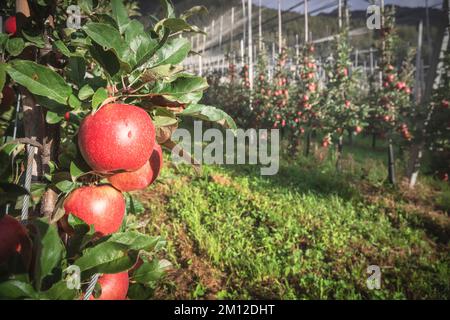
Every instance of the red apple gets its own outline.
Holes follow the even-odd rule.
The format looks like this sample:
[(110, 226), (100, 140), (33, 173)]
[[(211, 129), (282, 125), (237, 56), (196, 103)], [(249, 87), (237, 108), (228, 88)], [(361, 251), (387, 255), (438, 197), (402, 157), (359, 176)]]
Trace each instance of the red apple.
[(12, 17), (7, 18), (5, 22), (5, 29), (6, 33), (10, 34), (11, 35), (15, 35), (17, 31), (17, 27), (16, 18), (15, 16), (10, 16)]
[(363, 129), (361, 128), (363, 127), (358, 126), (355, 128), (355, 132), (358, 134), (361, 133)]
[(391, 83), (395, 80), (395, 76), (393, 74), (389, 74), (388, 76), (387, 74), (386, 81), (390, 83)]
[(399, 82), (396, 84), (396, 88), (399, 90), (401, 90), (405, 88), (406, 86), (407, 85), (403, 82)]
[(304, 95), (303, 98), (303, 102), (308, 102), (309, 100), (309, 96), (308, 95)]
[(64, 118), (68, 123), (70, 120), (70, 112), (66, 112), (64, 116)]
[(347, 100), (345, 101), (345, 105), (348, 109), (351, 105), (351, 102)]
[(155, 132), (155, 128), (149, 115), (142, 109), (136, 106), (119, 104), (108, 104), (95, 113), (88, 116), (84, 119), (80, 126), (78, 137), (78, 142), (82, 155), (91, 168), (100, 173), (105, 173), (122, 170), (125, 171), (135, 171), (143, 167), (150, 157), (154, 147), (156, 138)]
[(151, 157), (149, 161), (140, 169), (136, 171), (132, 172), (125, 172), (116, 174), (108, 178), (109, 182), (117, 189), (123, 192), (127, 192), (145, 189), (155, 181), (158, 176), (163, 165), (163, 158), (161, 146), (158, 144), (156, 144)]
[(121, 227), (125, 212), (126, 207), (124, 198), (121, 192), (108, 185), (94, 186), (84, 187), (77, 189), (70, 194), (65, 201), (64, 208), (67, 215), (72, 214), (85, 222), (86, 224), (94, 226), (96, 232), (101, 236), (109, 235), (118, 231)]
[(449, 101), (447, 100), (442, 100), (441, 105), (443, 106), (441, 107), (447, 109), (449, 106)]
[(125, 300), (128, 292), (129, 284), (128, 272), (121, 272), (123, 273), (111, 274), (104, 274), (99, 278), (98, 283), (102, 289), (101, 294), (98, 298), (90, 297), (90, 300)]
[(15, 99), (15, 94), (13, 89), (9, 86), (4, 86), (3, 90), (2, 91), (2, 95), (0, 107), (0, 110), (5, 110), (9, 108), (14, 103)]
[(21, 255), (25, 266), (28, 266), (31, 258), (31, 242), (28, 236), (28, 233), (24, 226), (16, 219), (6, 214), (4, 217), (0, 219), (0, 264), (6, 263), (13, 255), (17, 253)]

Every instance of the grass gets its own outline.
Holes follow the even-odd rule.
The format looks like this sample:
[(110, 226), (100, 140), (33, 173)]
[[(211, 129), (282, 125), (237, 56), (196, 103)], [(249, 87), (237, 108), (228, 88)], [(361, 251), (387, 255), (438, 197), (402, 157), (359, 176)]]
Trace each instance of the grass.
[[(195, 175), (190, 168), (167, 166), (158, 186), (137, 194), (148, 210), (142, 218), (148, 222), (147, 231), (164, 235), (168, 241), (166, 256), (174, 265), (174, 269), (165, 280), (157, 294), (157, 298), (232, 299), (450, 299), (450, 267), (448, 205), (450, 191), (447, 185), (426, 177), (421, 180), (418, 193), (412, 193), (403, 188), (393, 189), (385, 186), (384, 152), (371, 150), (363, 141), (348, 149), (343, 160), (344, 170), (342, 174), (335, 173), (333, 156), (322, 158), (319, 150), (313, 158), (284, 159), (278, 175), (271, 177), (261, 177), (257, 166), (204, 166), (202, 175)], [(382, 274), (381, 290), (367, 289), (367, 268), (370, 264), (380, 266)]]

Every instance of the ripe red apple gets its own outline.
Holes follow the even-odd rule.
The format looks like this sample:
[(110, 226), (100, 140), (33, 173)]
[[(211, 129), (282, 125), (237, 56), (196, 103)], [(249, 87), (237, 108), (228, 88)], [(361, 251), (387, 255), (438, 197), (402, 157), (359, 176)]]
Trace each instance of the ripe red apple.
[(12, 17), (8, 17), (5, 22), (5, 29), (6, 33), (10, 34), (11, 35), (15, 35), (17, 31), (17, 26), (16, 17), (14, 16), (10, 16)]
[(363, 130), (363, 128), (359, 126), (355, 127), (355, 132), (358, 134), (362, 132)]
[(407, 85), (403, 82), (399, 82), (396, 84), (396, 88), (399, 90), (401, 90), (405, 88), (406, 86)]
[(72, 214), (85, 222), (86, 224), (94, 226), (96, 232), (101, 236), (109, 235), (116, 232), (120, 229), (125, 213), (125, 201), (121, 192), (108, 185), (94, 186), (84, 187), (77, 189), (70, 194), (65, 201), (64, 208), (67, 215)]
[(387, 74), (386, 81), (390, 83), (391, 83), (395, 80), (395, 76), (393, 74), (389, 74), (388, 76)]
[(345, 105), (348, 109), (351, 105), (351, 102), (347, 100), (345, 101)]
[(284, 120), (283, 119), (281, 123), (282, 127), (285, 127), (286, 125), (286, 121)]
[(64, 118), (68, 123), (70, 120), (70, 112), (66, 112), (64, 116)]
[(2, 97), (0, 106), (0, 110), (5, 110), (9, 108), (14, 103), (15, 99), (15, 93), (13, 89), (9, 86), (4, 86), (3, 90), (2, 91)]
[(308, 102), (309, 100), (309, 96), (308, 95), (304, 95), (303, 98), (303, 102)]
[(119, 104), (108, 104), (95, 113), (88, 116), (84, 119), (80, 126), (78, 137), (78, 142), (82, 155), (91, 168), (100, 173), (105, 173), (122, 170), (127, 171), (135, 171), (142, 167), (147, 162), (150, 157), (154, 147), (156, 138), (155, 132), (155, 128), (149, 115), (142, 109), (136, 106)]
[(90, 297), (90, 300), (125, 300), (128, 292), (129, 284), (128, 272), (121, 272), (123, 273), (111, 274), (104, 274), (99, 277), (98, 283), (102, 289), (101, 294), (98, 298)]
[(28, 266), (31, 258), (31, 242), (28, 236), (28, 233), (24, 226), (16, 219), (6, 214), (4, 217), (0, 219), (0, 264), (6, 263), (16, 252), (21, 255), (25, 266)]
[(449, 106), (449, 101), (447, 100), (442, 100), (441, 104), (442, 108), (443, 108), (447, 109)]
[(149, 161), (140, 169), (136, 171), (132, 172), (125, 172), (116, 174), (108, 178), (108, 181), (117, 189), (123, 192), (127, 192), (145, 189), (154, 182), (157, 178), (163, 166), (163, 160), (162, 149), (160, 145), (156, 144), (151, 157)]

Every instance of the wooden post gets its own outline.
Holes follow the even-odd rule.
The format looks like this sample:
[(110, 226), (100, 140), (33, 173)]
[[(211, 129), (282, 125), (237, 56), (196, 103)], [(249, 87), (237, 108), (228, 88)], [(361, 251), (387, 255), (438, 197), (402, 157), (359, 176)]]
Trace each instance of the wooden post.
[(219, 41), (219, 51), (222, 52), (222, 48), (223, 34), (223, 18), (224, 20), (223, 14), (220, 18), (220, 24)]
[[(426, 119), (418, 125), (418, 130), (420, 134), (417, 142), (411, 147), (409, 164), (408, 165), (407, 174), (410, 180), (409, 187), (414, 189), (418, 177), (423, 155), (423, 151), (426, 145), (427, 126), (432, 116), (434, 110), (429, 105), (432, 95), (433, 90), (437, 89), (440, 84), (445, 54), (448, 49), (450, 38), (450, 13), (449, 2), (448, 0), (444, 0), (443, 7), (446, 12), (446, 18), (442, 25), (437, 28), (438, 32), (439, 32), (436, 38), (436, 47), (433, 51), (431, 63), (427, 75), (427, 81), (421, 105), (423, 109), (428, 108)], [(438, 47), (440, 43), (440, 48)]]
[(308, 16), (309, 12), (308, 5), (308, 0), (305, 0), (304, 2), (305, 10), (304, 14), (305, 18), (305, 43), (306, 45), (309, 41), (309, 25)]
[(231, 37), (230, 35), (231, 40), (230, 47), (230, 52), (232, 53), (233, 59), (234, 57), (234, 45), (233, 47), (234, 39), (234, 33), (235, 15), (235, 9), (236, 8), (232, 7), (231, 12)]
[(415, 105), (419, 105), (421, 102), (422, 96), (421, 69), (422, 52), (423, 34), (423, 23), (421, 20), (419, 24), (418, 35), (417, 51), (416, 56), (416, 71), (415, 78), (414, 95)]
[(278, 0), (278, 43), (279, 51), (280, 55), (282, 51), (282, 23), (281, 6), (281, 1), (283, 0)]
[(250, 90), (252, 93), (253, 89), (253, 49), (252, 20), (252, 0), (248, 0), (248, 49), (249, 69), (249, 76)]
[(262, 47), (263, 42), (262, 27), (262, 0), (259, 0), (259, 44), (258, 42), (259, 48), (259, 52), (261, 52), (263, 48)]
[(247, 22), (246, 5), (246, 0), (242, 0), (243, 14), (243, 21), (244, 19), (243, 28), (243, 39), (244, 45), (246, 42), (246, 37), (247, 29), (246, 31), (247, 26)]

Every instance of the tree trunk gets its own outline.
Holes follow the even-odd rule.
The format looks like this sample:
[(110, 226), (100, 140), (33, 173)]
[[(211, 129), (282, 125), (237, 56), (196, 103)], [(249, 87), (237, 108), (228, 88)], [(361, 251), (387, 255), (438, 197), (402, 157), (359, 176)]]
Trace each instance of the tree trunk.
[(409, 178), (409, 187), (414, 188), (417, 181), (423, 155), (423, 151), (426, 145), (427, 125), (432, 116), (433, 108), (428, 106), (433, 92), (433, 87), (439, 85), (439, 76), (437, 76), (438, 66), (440, 58), (444, 55), (445, 51), (448, 50), (450, 34), (450, 28), (449, 24), (450, 18), (450, 13), (448, 0), (444, 0), (443, 6), (446, 17), (442, 26), (438, 28), (439, 32), (437, 37), (436, 46), (441, 46), (433, 50), (433, 55), (428, 73), (424, 96), (422, 102), (422, 108), (428, 108), (427, 117), (418, 126), (418, 131), (420, 135), (415, 144), (411, 148), (410, 153), (410, 157), (407, 170), (407, 175)]
[(341, 159), (342, 161), (343, 145), (343, 136), (340, 136), (338, 141), (337, 150), (336, 166), (336, 170), (337, 172), (341, 172), (342, 170), (342, 164)]
[(305, 153), (305, 156), (308, 157), (309, 157), (310, 153), (311, 141), (311, 130), (308, 130), (307, 134), (306, 135)]
[(350, 130), (348, 130), (349, 146), (353, 146), (353, 132)]
[(388, 152), (388, 170), (389, 182), (390, 184), (396, 186), (395, 164), (394, 148), (393, 146), (392, 139), (389, 139)]

